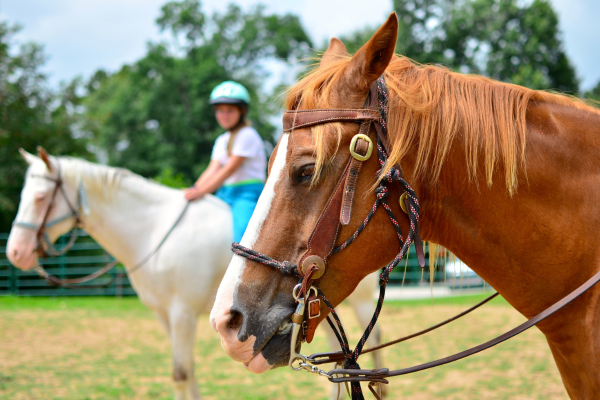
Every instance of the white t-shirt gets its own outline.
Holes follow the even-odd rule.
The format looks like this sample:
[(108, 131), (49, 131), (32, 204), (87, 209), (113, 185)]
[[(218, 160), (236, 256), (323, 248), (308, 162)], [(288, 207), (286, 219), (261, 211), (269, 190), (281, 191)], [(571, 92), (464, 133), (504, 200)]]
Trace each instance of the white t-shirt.
[[(263, 141), (254, 128), (250, 127), (243, 127), (235, 136), (231, 154), (236, 156), (245, 157), (246, 159), (236, 171), (228, 178), (224, 181), (224, 185), (230, 185), (246, 181), (260, 181), (265, 182), (266, 178), (266, 155)], [(230, 157), (227, 153), (227, 148), (230, 136), (230, 132), (226, 132), (218, 137), (215, 142), (212, 153), (211, 159), (218, 161), (222, 166), (228, 162)]]

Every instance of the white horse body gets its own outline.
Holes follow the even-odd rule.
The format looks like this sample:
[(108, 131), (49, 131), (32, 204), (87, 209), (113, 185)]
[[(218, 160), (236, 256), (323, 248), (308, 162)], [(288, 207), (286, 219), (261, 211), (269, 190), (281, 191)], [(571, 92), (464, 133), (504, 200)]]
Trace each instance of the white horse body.
[[(65, 192), (72, 204), (80, 204), (80, 217), (87, 232), (129, 270), (155, 250), (177, 219), (186, 204), (182, 192), (157, 184), (124, 170), (97, 165), (71, 158), (48, 158), (52, 167), (50, 171), (41, 159), (25, 153), (26, 160), (30, 163), (16, 221), (40, 225), (55, 183), (39, 177), (46, 176), (57, 178), (59, 162)], [(231, 258), (232, 222), (229, 207), (216, 197), (209, 195), (190, 204), (185, 214), (156, 254), (129, 277), (141, 301), (155, 312), (168, 334), (172, 344), (173, 360), (173, 378), (175, 382), (176, 399), (200, 399), (194, 377), (193, 354), (197, 317), (212, 305), (216, 290)], [(13, 264), (23, 269), (32, 269), (37, 263), (37, 255), (32, 251), (35, 247), (35, 232), (15, 225), (11, 231), (7, 247), (7, 255)], [(55, 206), (49, 216), (49, 221), (70, 213), (61, 192), (55, 197)], [(72, 218), (47, 229), (52, 242), (74, 225)], [(40, 199), (44, 204), (36, 204)]]
[[(182, 191), (169, 188), (145, 179), (126, 170), (93, 164), (79, 159), (47, 157), (47, 162), (26, 152), (22, 152), (29, 166), (16, 220), (36, 225), (41, 224), (55, 184), (39, 176), (58, 178), (59, 163), (65, 192), (71, 204), (78, 205), (83, 228), (106, 250), (130, 270), (156, 249), (175, 222), (186, 205)], [(231, 259), (232, 219), (228, 205), (211, 194), (190, 204), (185, 214), (156, 254), (128, 276), (141, 301), (156, 314), (166, 331), (172, 344), (173, 372), (176, 399), (199, 399), (200, 395), (194, 378), (193, 349), (198, 316), (212, 306), (217, 289)], [(13, 265), (25, 270), (33, 268), (37, 263), (35, 231), (14, 225), (7, 244), (7, 255)], [(373, 296), (377, 279), (375, 275), (365, 279), (348, 299), (356, 311), (361, 324), (366, 325), (374, 309)], [(57, 219), (71, 212), (60, 190), (48, 220)], [(57, 224), (47, 230), (51, 243), (70, 229), (75, 221), (71, 218)], [(339, 347), (332, 332), (327, 329), (332, 346)]]
[[(201, 200), (191, 203), (182, 219), (156, 254), (146, 263), (129, 276), (136, 291), (145, 305), (154, 310), (164, 310), (165, 306), (179, 301), (196, 310), (205, 309), (211, 305), (215, 289), (225, 270), (224, 264), (231, 258), (230, 247), (232, 235), (231, 214), (227, 205), (216, 197), (208, 195)], [(105, 249), (130, 269), (154, 250), (173, 225), (186, 204), (181, 191), (158, 185), (132, 175), (125, 175), (120, 189), (111, 201), (87, 194), (90, 214), (82, 216), (85, 230)], [(128, 185), (130, 179), (138, 181), (135, 189)]]

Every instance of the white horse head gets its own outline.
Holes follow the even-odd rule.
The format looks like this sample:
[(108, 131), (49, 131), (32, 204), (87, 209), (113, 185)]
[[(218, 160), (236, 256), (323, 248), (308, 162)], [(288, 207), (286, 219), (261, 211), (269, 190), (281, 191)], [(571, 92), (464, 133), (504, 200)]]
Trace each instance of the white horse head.
[(60, 167), (58, 159), (49, 155), (43, 148), (38, 147), (38, 156), (33, 155), (20, 148), (20, 152), (25, 161), (29, 164), (17, 214), (8, 240), (6, 254), (12, 264), (20, 269), (29, 270), (38, 264), (38, 255), (36, 251), (38, 244), (38, 230), (44, 224), (43, 232), (46, 240), (41, 240), (41, 246), (47, 249), (48, 245), (54, 242), (60, 235), (65, 233), (75, 225), (76, 219), (72, 207), (77, 207), (79, 202), (77, 188), (62, 182), (62, 188), (57, 191), (57, 183), (61, 182)]

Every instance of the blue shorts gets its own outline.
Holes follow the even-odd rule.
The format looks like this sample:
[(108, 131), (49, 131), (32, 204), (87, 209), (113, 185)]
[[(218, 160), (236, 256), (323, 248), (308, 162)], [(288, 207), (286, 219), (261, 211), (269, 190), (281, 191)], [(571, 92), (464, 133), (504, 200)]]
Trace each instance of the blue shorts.
[(233, 238), (235, 242), (240, 242), (246, 229), (253, 212), (255, 208), (259, 197), (264, 187), (264, 183), (249, 183), (246, 184), (223, 186), (216, 192), (216, 196), (230, 205), (233, 218)]

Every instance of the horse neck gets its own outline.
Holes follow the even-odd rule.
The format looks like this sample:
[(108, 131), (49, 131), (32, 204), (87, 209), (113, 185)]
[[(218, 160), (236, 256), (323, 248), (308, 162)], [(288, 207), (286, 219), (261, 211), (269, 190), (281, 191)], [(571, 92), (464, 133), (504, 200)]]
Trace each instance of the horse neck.
[(157, 231), (165, 231), (169, 228), (161, 229), (165, 222), (176, 219), (170, 214), (186, 205), (182, 194), (178, 191), (151, 183), (140, 177), (127, 175), (122, 177), (117, 187), (112, 194), (101, 194), (98, 190), (91, 189), (82, 181), (83, 189), (86, 195), (89, 213), (81, 212), (84, 229), (105, 249), (129, 268), (153, 250), (151, 246), (155, 245), (160, 239), (155, 237)]
[[(600, 195), (600, 185), (587, 185), (585, 193), (581, 193), (581, 182), (589, 182), (591, 175), (600, 173), (598, 163), (590, 163), (600, 152), (600, 143), (590, 142), (585, 148), (581, 147), (582, 134), (568, 127), (569, 119), (581, 112), (554, 105), (531, 105), (529, 112), (526, 155), (527, 171), (520, 170), (518, 192), (512, 197), (508, 194), (502, 169), (498, 167), (490, 188), (483, 179), (473, 179), (468, 176), (464, 146), (456, 140), (436, 183), (426, 183), (424, 178), (415, 179), (413, 172), (414, 161), (408, 156), (402, 163), (406, 176), (417, 192), (421, 205), (420, 227), (423, 238), (446, 247), (467, 264), (506, 298), (513, 306), (527, 317), (531, 317), (557, 301), (593, 275), (598, 268), (597, 238), (584, 232), (596, 232), (600, 228), (590, 216), (595, 214), (592, 200)], [(551, 111), (553, 121), (561, 131), (561, 136), (537, 133), (552, 133), (544, 123), (549, 120), (543, 116)], [(574, 207), (573, 194), (580, 192), (578, 201), (579, 207)], [(590, 115), (581, 115), (581, 124), (590, 119)], [(600, 134), (599, 124), (594, 130), (596, 134)]]

